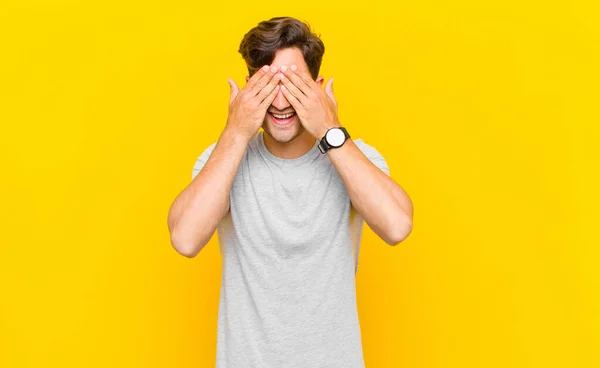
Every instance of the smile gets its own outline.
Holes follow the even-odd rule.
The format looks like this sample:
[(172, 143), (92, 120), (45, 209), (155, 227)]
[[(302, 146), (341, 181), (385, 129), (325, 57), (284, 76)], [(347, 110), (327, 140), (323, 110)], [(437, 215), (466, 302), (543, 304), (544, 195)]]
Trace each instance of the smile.
[(296, 113), (294, 112), (286, 114), (274, 114), (270, 112), (268, 112), (268, 114), (273, 122), (277, 125), (280, 126), (284, 126), (290, 124), (294, 119), (296, 115)]

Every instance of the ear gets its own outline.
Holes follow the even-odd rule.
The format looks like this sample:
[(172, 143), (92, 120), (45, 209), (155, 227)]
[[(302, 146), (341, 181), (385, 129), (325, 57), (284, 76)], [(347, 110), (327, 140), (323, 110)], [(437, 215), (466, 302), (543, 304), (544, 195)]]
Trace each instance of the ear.
[(324, 77), (322, 76), (318, 76), (316, 80), (316, 84), (317, 83), (320, 85), (318, 86), (322, 86), (324, 81)]

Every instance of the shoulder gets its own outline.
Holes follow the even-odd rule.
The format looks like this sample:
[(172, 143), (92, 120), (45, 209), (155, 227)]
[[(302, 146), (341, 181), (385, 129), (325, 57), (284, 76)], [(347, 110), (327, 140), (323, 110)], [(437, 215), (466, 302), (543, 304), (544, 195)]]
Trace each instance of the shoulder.
[(356, 145), (367, 157), (380, 156), (382, 156), (381, 155), (376, 148), (368, 144), (361, 138), (356, 138), (358, 139), (353, 139), (353, 140)]
[(361, 151), (365, 156), (371, 160), (376, 159), (385, 160), (385, 159), (381, 153), (373, 146), (366, 143), (363, 139), (359, 138), (353, 140), (355, 144)]
[(196, 178), (195, 177), (201, 170), (207, 161), (214, 149), (217, 143), (218, 142), (214, 142), (203, 150), (203, 151), (197, 158), (193, 168), (192, 175), (192, 179)]
[(353, 139), (353, 141), (355, 144), (368, 159), (374, 164), (387, 174), (390, 175), (390, 171), (387, 163), (385, 159), (381, 153), (373, 146), (368, 144), (361, 138)]
[(217, 143), (216, 141), (205, 148), (202, 153), (198, 156), (197, 161), (202, 161), (202, 160), (206, 161), (210, 156), (214, 149)]

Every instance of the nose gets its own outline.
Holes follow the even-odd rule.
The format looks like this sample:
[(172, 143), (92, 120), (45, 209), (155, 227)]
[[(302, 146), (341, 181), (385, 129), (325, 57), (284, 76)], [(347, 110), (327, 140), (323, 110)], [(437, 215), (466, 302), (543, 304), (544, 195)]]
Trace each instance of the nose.
[(281, 89), (277, 92), (277, 94), (271, 105), (278, 109), (278, 110), (282, 111), (290, 107), (291, 105), (287, 99)]

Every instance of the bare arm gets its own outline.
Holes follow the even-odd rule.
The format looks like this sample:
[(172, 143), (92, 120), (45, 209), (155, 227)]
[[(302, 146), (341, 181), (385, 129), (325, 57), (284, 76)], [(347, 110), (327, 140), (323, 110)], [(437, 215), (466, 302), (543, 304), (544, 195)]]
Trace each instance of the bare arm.
[(340, 175), (345, 185), (353, 206), (373, 231), (389, 245), (395, 245), (405, 239), (412, 230), (413, 207), (411, 200), (405, 191), (389, 176), (371, 162), (360, 150), (352, 140), (348, 139), (341, 147), (327, 151), (331, 161)]
[(248, 143), (247, 138), (226, 128), (222, 133), (213, 151), (203, 168), (187, 187), (179, 194), (171, 206), (168, 216), (168, 226), (171, 233), (171, 242), (174, 248), (181, 254), (191, 258), (198, 254), (210, 239), (214, 233), (220, 221), (229, 212), (229, 196), (233, 181)]
[(277, 86), (279, 78), (275, 76), (278, 69), (265, 65), (251, 77), (241, 91), (233, 80), (229, 79), (230, 91), (229, 112), (226, 126), (209, 158), (204, 166), (192, 181), (177, 197), (170, 208), (167, 221), (172, 245), (180, 254), (192, 258), (200, 252), (213, 235), (219, 223), (229, 210), (229, 196), (234, 179), (250, 139), (259, 129), (266, 115), (266, 111), (279, 91)]
[[(403, 189), (385, 173), (371, 162), (361, 151), (352, 140), (348, 140), (340, 147), (326, 151), (332, 163), (343, 180), (353, 206), (369, 226), (389, 245), (395, 245), (407, 237), (412, 230), (413, 209), (411, 200)], [(342, 126), (337, 117), (337, 102), (332, 89), (333, 79), (329, 80), (323, 91), (306, 70), (298, 70), (293, 64), (289, 69), (282, 66), (282, 73), (283, 93), (294, 107), (304, 126), (316, 139), (321, 139), (330, 127)]]

